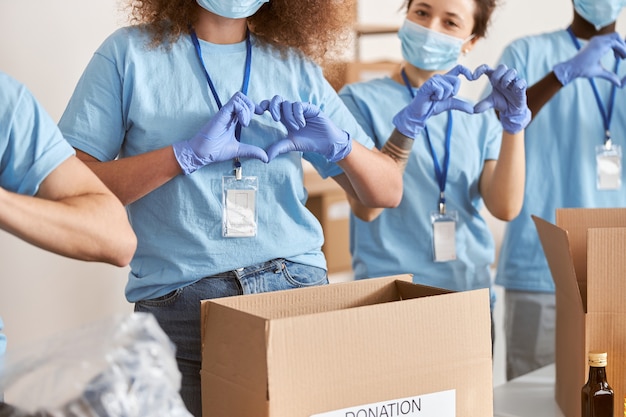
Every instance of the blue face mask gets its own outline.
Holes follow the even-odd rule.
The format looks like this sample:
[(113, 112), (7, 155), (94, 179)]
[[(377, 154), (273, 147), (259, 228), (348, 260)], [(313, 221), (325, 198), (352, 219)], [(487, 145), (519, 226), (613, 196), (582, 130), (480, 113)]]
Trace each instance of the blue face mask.
[(205, 9), (220, 16), (233, 19), (246, 18), (255, 14), (263, 4), (269, 2), (269, 0), (196, 0), (199, 5)]
[(464, 43), (473, 38), (463, 39), (458, 38), (428, 29), (407, 19), (399, 30), (398, 35), (401, 41), (402, 48), (402, 52), (404, 59), (413, 65), (424, 70), (441, 71), (450, 69), (455, 65), (461, 53), (461, 49)]
[(590, 23), (598, 30), (608, 25), (616, 20), (622, 9), (626, 4), (626, 0), (573, 0), (574, 6), (579, 15), (581, 16)]

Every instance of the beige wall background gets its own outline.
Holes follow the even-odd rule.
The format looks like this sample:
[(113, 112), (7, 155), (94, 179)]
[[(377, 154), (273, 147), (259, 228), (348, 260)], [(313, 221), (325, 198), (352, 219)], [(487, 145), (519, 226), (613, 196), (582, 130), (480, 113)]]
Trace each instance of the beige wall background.
[[(22, 242), (0, 230), (0, 314), (4, 319), (9, 340), (9, 350), (18, 349), (20, 345), (42, 339), (55, 333), (118, 312), (132, 311), (132, 306), (126, 302), (123, 293), (128, 270), (102, 264), (81, 262), (52, 255)], [(127, 22), (117, 0), (64, 0), (56, 1), (34, 0), (0, 0), (0, 68), (27, 85), (56, 121), (59, 119), (76, 83), (93, 52), (111, 31)], [(462, 59), (468, 67), (475, 67), (482, 63), (495, 64), (503, 47), (513, 39), (524, 35), (565, 27), (571, 19), (570, 0), (501, 0), (501, 6), (494, 16), (488, 39), (482, 40), (470, 55)], [(401, 24), (405, 14), (400, 10), (403, 0), (360, 0), (358, 16), (363, 23), (378, 23)], [(362, 39), (362, 56), (365, 60), (400, 59), (400, 44), (395, 34)], [(477, 98), (484, 85), (478, 84), (464, 85), (464, 94), (471, 98)]]

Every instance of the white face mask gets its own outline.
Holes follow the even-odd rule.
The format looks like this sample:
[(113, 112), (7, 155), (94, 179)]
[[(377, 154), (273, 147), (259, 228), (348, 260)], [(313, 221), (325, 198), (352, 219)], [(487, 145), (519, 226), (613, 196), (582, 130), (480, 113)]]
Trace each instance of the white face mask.
[(261, 6), (270, 0), (196, 0), (199, 5), (205, 9), (220, 16), (235, 19), (248, 17), (254, 15), (259, 10)]
[(461, 39), (432, 30), (406, 19), (403, 25), (399, 30), (398, 35), (401, 40), (403, 58), (413, 65), (421, 69), (434, 71), (447, 70), (451, 68), (456, 64), (461, 52), (463, 45), (474, 37), (473, 35), (466, 39)]
[(626, 0), (575, 0), (573, 1), (575, 9), (578, 13), (581, 16), (590, 23), (598, 30), (614, 22), (619, 15), (622, 9), (626, 4)]

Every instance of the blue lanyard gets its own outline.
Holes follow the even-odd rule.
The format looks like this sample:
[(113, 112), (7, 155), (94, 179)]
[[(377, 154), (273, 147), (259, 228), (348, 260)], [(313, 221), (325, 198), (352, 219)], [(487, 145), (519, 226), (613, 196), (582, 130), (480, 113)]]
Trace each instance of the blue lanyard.
[[(604, 107), (594, 80), (591, 78), (589, 79), (599, 109), (603, 119), (605, 134), (605, 145), (610, 146), (611, 140), (610, 125), (611, 123), (617, 86), (613, 85), (610, 96), (608, 106), (608, 112)], [(570, 25), (567, 30), (577, 50), (581, 50), (581, 46)], [(616, 58), (615, 69), (616, 74), (619, 67), (619, 60)]]
[[(219, 109), (222, 109), (222, 103), (217, 92), (214, 84), (206, 68), (202, 55), (201, 47), (197, 36), (194, 29), (190, 26), (190, 35), (203, 70), (213, 96)], [(250, 32), (247, 30), (246, 37), (246, 55), (244, 75), (241, 91), (244, 95), (247, 95), (251, 68), (251, 57), (252, 53), (250, 36)], [(240, 141), (241, 131), (241, 125), (237, 124), (235, 131), (235, 136), (238, 142)], [(234, 164), (238, 176), (240, 175), (241, 163), (237, 157)]]
[[(429, 146), (431, 154), (433, 159), (436, 178), (439, 186), (440, 191), (439, 208), (440, 214), (445, 214), (445, 190), (449, 166), (450, 146), (453, 121), (452, 116), (452, 111), (448, 109), (448, 121), (445, 140), (445, 152), (442, 169), (431, 140), (427, 127), (425, 125), (424, 130)], [(404, 82), (412, 98), (416, 97), (408, 77), (404, 69), (402, 69), (401, 74)]]

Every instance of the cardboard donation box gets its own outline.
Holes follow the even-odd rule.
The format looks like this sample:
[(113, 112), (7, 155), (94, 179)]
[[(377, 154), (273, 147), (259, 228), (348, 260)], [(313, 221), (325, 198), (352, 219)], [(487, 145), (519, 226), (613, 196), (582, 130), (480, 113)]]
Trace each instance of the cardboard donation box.
[(489, 290), (455, 292), (412, 284), (409, 274), (298, 289), (202, 301), (202, 381), (203, 415), (207, 417), (381, 417), (386, 416), (489, 417), (493, 415), (493, 396), (489, 299)]
[(614, 391), (614, 404), (615, 416), (622, 415), (624, 408), (623, 404), (626, 393), (626, 209), (559, 209), (556, 213), (556, 226), (535, 216), (534, 219), (556, 287), (556, 376), (555, 395), (557, 403), (567, 417), (581, 417), (581, 389), (588, 376), (587, 355), (589, 351), (604, 351), (608, 352), (607, 379)]

